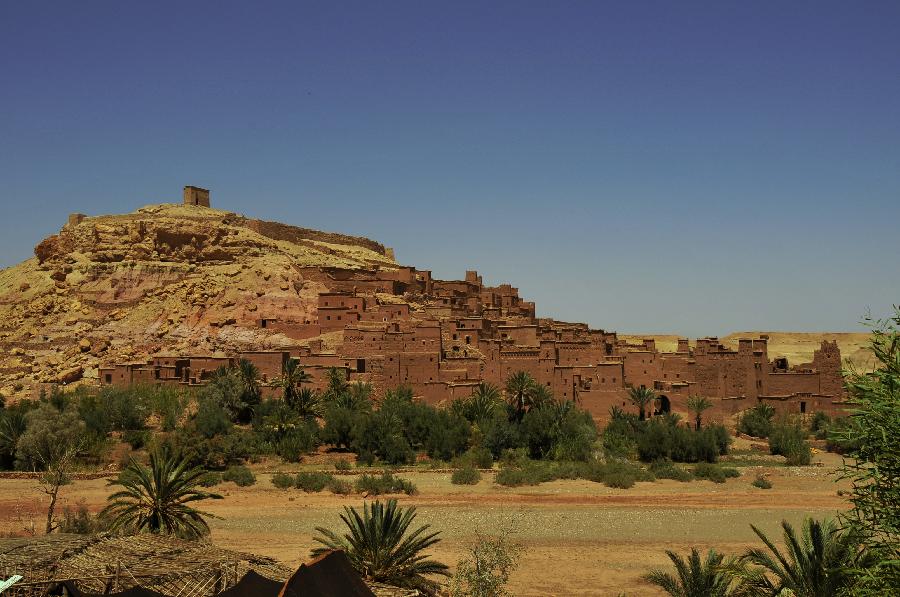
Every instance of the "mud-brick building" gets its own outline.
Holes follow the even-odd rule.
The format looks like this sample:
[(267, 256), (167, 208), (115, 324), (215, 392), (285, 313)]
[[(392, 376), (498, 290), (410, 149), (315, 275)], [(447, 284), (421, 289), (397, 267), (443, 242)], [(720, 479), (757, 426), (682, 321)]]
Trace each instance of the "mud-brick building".
[[(526, 371), (561, 400), (574, 400), (600, 421), (607, 419), (611, 408), (633, 409), (627, 394), (631, 387), (653, 388), (659, 397), (652, 411), (687, 413), (686, 402), (691, 395), (707, 396), (716, 405), (706, 416), (719, 420), (764, 401), (781, 412), (802, 414), (822, 411), (833, 415), (843, 408), (840, 352), (836, 344), (824, 342), (809, 363), (792, 366), (784, 358), (768, 359), (768, 337), (740, 339), (736, 348), (725, 346), (717, 338), (679, 339), (675, 352), (659, 351), (653, 338), (632, 344), (619, 339), (616, 333), (535, 316), (535, 303), (522, 300), (516, 288), (509, 285), (486, 286), (477, 271), (467, 271), (463, 280), (434, 280), (430, 271), (407, 267), (369, 270), (309, 267), (300, 269), (304, 280), (321, 288), (316, 301), (291, 311), (267, 311), (265, 300), (259, 303), (259, 328), (295, 342), (281, 351), (259, 351), (212, 357), (186, 355), (154, 357), (147, 362), (114, 365), (101, 369), (102, 384), (160, 383), (203, 384), (215, 369), (246, 357), (258, 367), (263, 384), (274, 385), (287, 359), (295, 359), (313, 378), (310, 387), (324, 389), (328, 368), (339, 368), (347, 380), (371, 382), (377, 395), (402, 384), (410, 387), (418, 398), (437, 405), (469, 394), (482, 381), (502, 386), (514, 372)], [(328, 334), (330, 350), (325, 350), (321, 335)]]

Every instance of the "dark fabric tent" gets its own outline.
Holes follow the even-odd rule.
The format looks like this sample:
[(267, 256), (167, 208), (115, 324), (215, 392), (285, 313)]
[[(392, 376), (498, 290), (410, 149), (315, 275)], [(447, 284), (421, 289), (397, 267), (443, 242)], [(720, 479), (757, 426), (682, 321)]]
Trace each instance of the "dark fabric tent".
[(240, 581), (231, 587), (217, 594), (220, 597), (277, 597), (284, 583), (279, 581), (272, 580), (261, 575), (250, 569)]
[(375, 597), (375, 593), (364, 583), (359, 573), (353, 568), (351, 563), (343, 551), (336, 550), (328, 552), (306, 564), (302, 564), (298, 569), (286, 582), (278, 597)]

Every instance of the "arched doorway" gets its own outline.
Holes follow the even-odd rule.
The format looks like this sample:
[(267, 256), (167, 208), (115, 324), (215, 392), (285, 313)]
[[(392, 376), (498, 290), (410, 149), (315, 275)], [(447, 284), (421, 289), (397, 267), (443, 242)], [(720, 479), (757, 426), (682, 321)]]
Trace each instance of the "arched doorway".
[(657, 413), (663, 415), (667, 414), (671, 412), (671, 405), (670, 401), (667, 396), (663, 395), (658, 395), (658, 402)]

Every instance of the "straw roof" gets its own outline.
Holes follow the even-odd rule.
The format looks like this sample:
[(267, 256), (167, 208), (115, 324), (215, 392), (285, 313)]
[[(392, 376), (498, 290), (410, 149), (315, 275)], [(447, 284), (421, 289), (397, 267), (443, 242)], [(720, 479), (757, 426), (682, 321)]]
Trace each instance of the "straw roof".
[(199, 597), (213, 594), (234, 584), (251, 569), (273, 580), (285, 580), (291, 571), (270, 558), (226, 550), (207, 542), (182, 540), (162, 535), (115, 536), (111, 535), (76, 535), (59, 534), (30, 538), (0, 539), (0, 575), (7, 577), (13, 574), (23, 575), (23, 580), (4, 593), (11, 595), (40, 595), (49, 585), (71, 579), (81, 591), (103, 593), (109, 586), (113, 591), (139, 585), (173, 596), (184, 597)]
[[(53, 534), (38, 537), (18, 538), (0, 538), (0, 577), (6, 578), (14, 574), (21, 574), (24, 579), (3, 593), (5, 597), (35, 597), (44, 594), (58, 583), (68, 580), (83, 592), (101, 593), (141, 586), (172, 597), (200, 597), (211, 596), (236, 584), (251, 570), (267, 578), (284, 582), (293, 571), (271, 558), (223, 549), (205, 541), (187, 541), (164, 535), (149, 535), (119, 536), (107, 534), (87, 535)], [(410, 597), (419, 595), (418, 591), (367, 582), (377, 597)]]

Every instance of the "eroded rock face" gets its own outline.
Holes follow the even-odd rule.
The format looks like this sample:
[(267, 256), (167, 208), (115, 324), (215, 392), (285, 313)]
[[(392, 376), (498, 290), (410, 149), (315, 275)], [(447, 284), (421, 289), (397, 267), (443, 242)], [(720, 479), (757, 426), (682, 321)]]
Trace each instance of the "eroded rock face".
[(95, 380), (98, 365), (142, 359), (156, 352), (198, 353), (271, 348), (281, 341), (259, 326), (260, 319), (290, 312), (299, 316), (314, 317), (317, 294), (325, 289), (317, 282), (303, 279), (301, 267), (364, 269), (397, 267), (383, 246), (371, 240), (250, 219), (218, 210), (178, 205), (149, 206), (127, 215), (71, 218), (61, 231), (43, 240), (35, 248), (35, 258), (0, 272), (0, 393), (9, 396), (33, 395), (41, 384), (82, 383), (82, 378)]

